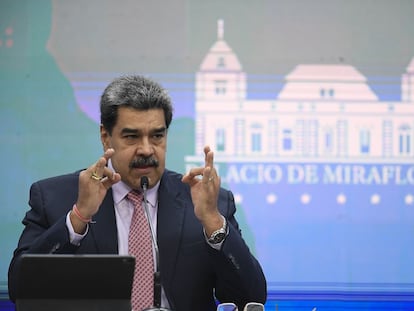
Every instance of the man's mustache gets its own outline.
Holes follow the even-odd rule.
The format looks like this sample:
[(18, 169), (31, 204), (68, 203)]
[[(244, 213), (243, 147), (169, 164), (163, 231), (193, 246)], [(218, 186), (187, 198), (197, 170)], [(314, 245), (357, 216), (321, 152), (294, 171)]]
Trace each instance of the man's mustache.
[(139, 157), (130, 162), (129, 167), (132, 168), (139, 168), (152, 166), (154, 167), (158, 167), (159, 163), (154, 157)]

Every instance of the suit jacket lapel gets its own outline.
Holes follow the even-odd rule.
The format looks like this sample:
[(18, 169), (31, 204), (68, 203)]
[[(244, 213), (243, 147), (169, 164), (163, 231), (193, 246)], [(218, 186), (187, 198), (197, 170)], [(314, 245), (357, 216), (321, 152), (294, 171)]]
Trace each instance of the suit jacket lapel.
[(158, 195), (157, 233), (157, 238), (160, 254), (160, 264), (161, 276), (167, 295), (169, 294), (174, 276), (177, 254), (179, 249), (185, 217), (186, 205), (190, 203), (183, 199), (182, 193), (185, 192), (185, 188), (181, 181), (177, 180), (176, 176), (171, 176), (166, 169), (161, 182)]
[(116, 221), (115, 212), (112, 193), (112, 189), (109, 189), (107, 194), (104, 199), (103, 203), (101, 205), (97, 214), (92, 219), (97, 223), (90, 224), (89, 228), (90, 232), (89, 233), (93, 239), (95, 245), (98, 253), (103, 254), (118, 254), (118, 242)]

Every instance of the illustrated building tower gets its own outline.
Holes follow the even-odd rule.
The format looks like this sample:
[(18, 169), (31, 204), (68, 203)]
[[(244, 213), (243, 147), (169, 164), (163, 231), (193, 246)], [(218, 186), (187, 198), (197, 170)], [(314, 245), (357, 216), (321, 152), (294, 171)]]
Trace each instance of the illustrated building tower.
[[(196, 75), (196, 102), (195, 106), (196, 116), (196, 155), (202, 155), (204, 144), (215, 142), (215, 146), (212, 146), (217, 154), (223, 153), (230, 154), (242, 154), (244, 149), (244, 125), (242, 121), (238, 122), (236, 117), (235, 122), (235, 126), (228, 125), (229, 119), (222, 116), (231, 113), (236, 113), (243, 104), (246, 97), (246, 76), (236, 55), (224, 40), (224, 25), (222, 20), (219, 19), (217, 40), (210, 49), (201, 64), (200, 69)], [(210, 112), (214, 110), (216, 114)]]

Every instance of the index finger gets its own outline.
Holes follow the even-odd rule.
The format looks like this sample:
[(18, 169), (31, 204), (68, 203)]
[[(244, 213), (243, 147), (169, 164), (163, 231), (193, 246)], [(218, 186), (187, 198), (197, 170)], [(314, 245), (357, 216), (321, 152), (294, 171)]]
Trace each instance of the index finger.
[(108, 160), (112, 157), (115, 152), (116, 151), (112, 148), (108, 148), (104, 153), (103, 157), (107, 160), (105, 161), (108, 162)]
[(205, 146), (204, 150), (205, 156), (205, 167), (209, 167), (213, 168), (214, 162), (214, 152), (212, 151), (211, 150), (209, 146)]
[(104, 168), (105, 168), (107, 164), (109, 159), (111, 158), (114, 153), (114, 149), (110, 148), (106, 150), (102, 157), (99, 158), (96, 163), (89, 168), (92, 174), (93, 173), (94, 173), (100, 176), (103, 176)]

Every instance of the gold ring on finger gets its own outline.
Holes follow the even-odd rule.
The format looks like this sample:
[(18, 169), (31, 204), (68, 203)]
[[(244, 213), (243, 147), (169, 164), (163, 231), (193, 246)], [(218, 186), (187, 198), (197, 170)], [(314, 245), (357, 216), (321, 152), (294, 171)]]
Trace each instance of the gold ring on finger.
[(91, 178), (97, 181), (100, 181), (102, 178), (102, 176), (100, 176), (95, 172), (93, 172), (91, 176)]

